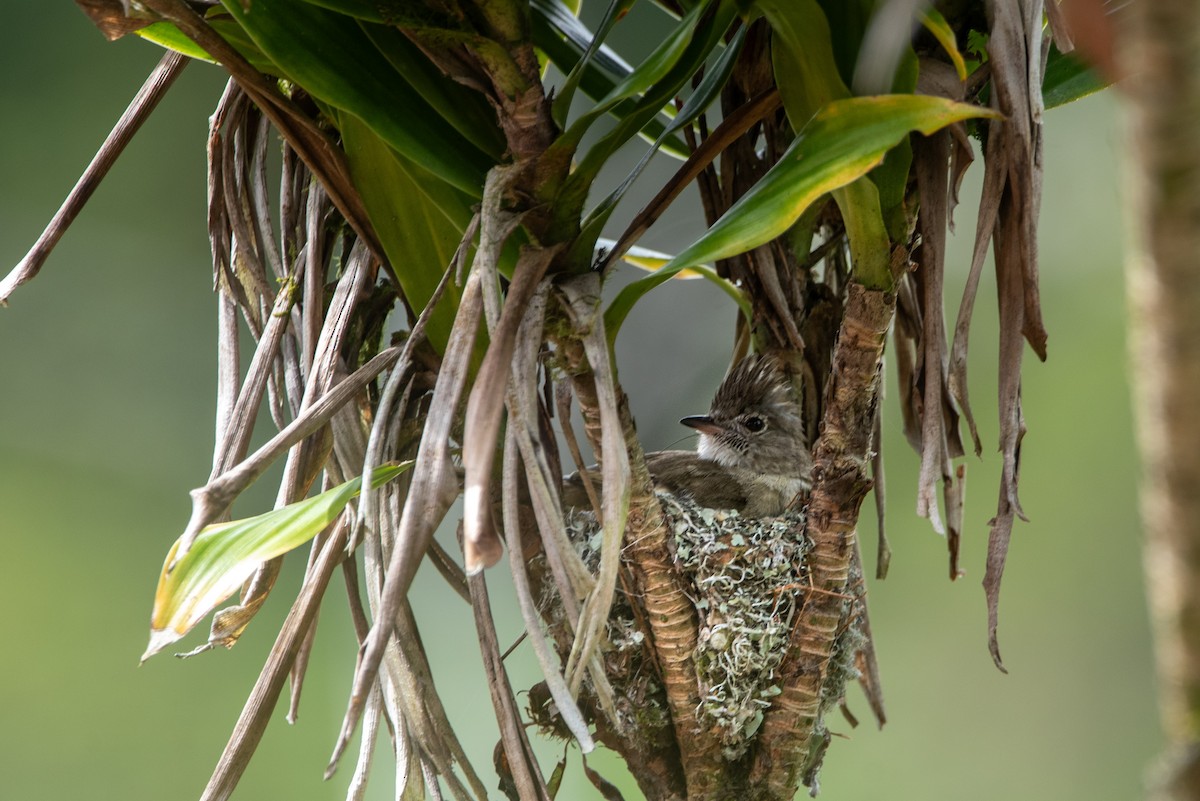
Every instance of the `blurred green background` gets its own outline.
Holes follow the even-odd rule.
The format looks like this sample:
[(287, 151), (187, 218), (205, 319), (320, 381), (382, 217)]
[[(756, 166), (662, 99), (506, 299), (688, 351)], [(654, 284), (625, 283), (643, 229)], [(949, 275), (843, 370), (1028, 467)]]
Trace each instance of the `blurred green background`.
[[(157, 570), (190, 513), (187, 491), (205, 481), (212, 447), (215, 312), (204, 220), (205, 121), (224, 82), (215, 66), (190, 66), (34, 282), (19, 290), (0, 316), (0, 792), (11, 799), (187, 799), (200, 794), (295, 590), (302, 560), (293, 558), (268, 605), (236, 649), (181, 662), (162, 655), (139, 668)], [(900, 436), (895, 403), (887, 402), (888, 522), (894, 553), (890, 578), (869, 588), (890, 723), (879, 732), (856, 689), (849, 702), (864, 723), (853, 731), (839, 717), (821, 785), (826, 799), (1127, 799), (1141, 795), (1142, 775), (1158, 746), (1149, 637), (1142, 591), (1124, 320), (1116, 97), (1102, 94), (1048, 114), (1041, 244), (1044, 306), (1050, 335), (1050, 362), (1026, 361), (1022, 500), (1032, 522), (1016, 526), (1002, 597), (1000, 642), (1010, 675), (996, 672), (987, 653), (982, 578), (987, 530), (997, 492), (994, 287), (985, 279), (973, 329), (972, 391), (988, 452), (969, 461), (963, 580), (947, 581), (944, 541), (913, 515), (917, 460)], [(16, 263), (49, 218), (160, 52), (135, 38), (108, 45), (70, 2), (7, 4), (8, 35), (0, 59), (0, 270)], [(726, 362), (733, 312), (723, 295), (697, 282), (671, 282), (640, 306), (620, 342), (619, 362), (647, 448), (668, 448), (684, 435), (676, 418), (703, 410)], [(342, 798), (350, 766), (326, 784), (320, 778), (344, 708), (355, 652), (341, 589), (335, 582), (325, 603), (298, 725), (288, 727), (280, 709), (235, 798)], [(414, 598), (445, 700), (489, 786), (494, 730), (467, 608), (424, 570)], [(949, 264), (948, 316), (953, 319), (970, 250), (980, 169), (968, 181)], [(695, 207), (674, 210), (643, 244), (670, 251), (698, 230)], [(502, 576), (490, 579), (508, 642), (519, 629)], [(573, 756), (562, 798), (593, 798)], [(372, 798), (391, 797), (391, 777), (382, 763), (371, 786)], [(867, 552), (873, 552), (875, 522), (868, 502), (860, 532)], [(616, 760), (601, 753), (590, 764), (620, 781)], [(532, 684), (530, 659), (518, 649), (512, 667)], [(263, 490), (238, 511), (268, 506), (273, 493)], [(547, 771), (558, 752), (545, 748)]]

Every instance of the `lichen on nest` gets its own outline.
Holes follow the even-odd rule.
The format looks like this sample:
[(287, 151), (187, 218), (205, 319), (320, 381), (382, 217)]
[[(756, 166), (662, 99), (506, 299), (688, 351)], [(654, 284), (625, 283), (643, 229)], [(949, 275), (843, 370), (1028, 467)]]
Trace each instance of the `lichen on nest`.
[[(699, 624), (695, 661), (701, 701), (696, 713), (699, 724), (716, 728), (725, 758), (734, 761), (746, 753), (773, 698), (780, 693), (775, 673), (784, 658), (796, 615), (801, 614), (810, 580), (806, 559), (812, 543), (803, 535), (804, 517), (801, 512), (770, 518), (750, 518), (733, 511), (704, 508), (690, 499), (659, 490), (657, 495), (673, 535), (672, 542), (680, 572), (688, 581)], [(619, 676), (613, 676), (613, 687), (631, 703), (618, 703), (618, 713), (643, 718), (651, 711), (657, 725), (668, 724), (658, 685), (648, 686), (653, 671), (645, 661), (644, 638), (627, 598), (619, 591), (608, 624), (609, 646), (604, 657), (609, 669), (633, 682), (625, 688)], [(854, 616), (851, 625), (839, 636), (822, 694), (821, 715), (842, 697), (846, 682), (857, 677), (853, 659), (862, 641)], [(568, 535), (586, 566), (594, 570), (599, 567), (600, 530), (591, 511), (570, 510), (565, 521)], [(614, 722), (621, 728), (649, 721), (627, 719)]]
[[(644, 634), (625, 593), (618, 588), (607, 621), (607, 639), (600, 652), (608, 679), (614, 690), (614, 705), (618, 720), (609, 721), (616, 730), (648, 740), (654, 739), (655, 731), (670, 726), (670, 719), (665, 694), (651, 663)], [(569, 509), (564, 520), (566, 533), (585, 566), (594, 574), (599, 571), (603, 532), (591, 510)], [(541, 605), (543, 617), (551, 631), (565, 661), (571, 637), (553, 582), (545, 582)], [(585, 695), (590, 694), (591, 678), (584, 678)]]
[(748, 518), (733, 512), (698, 507), (693, 501), (664, 493), (659, 495), (666, 515), (673, 527), (677, 559), (684, 573), (692, 580), (700, 626), (696, 662), (701, 701), (697, 714), (701, 721), (717, 727), (726, 759), (737, 759), (746, 751), (779, 689), (774, 675), (786, 652), (789, 635), (809, 578), (805, 557), (812, 545), (802, 534), (804, 518), (799, 512), (776, 518)]

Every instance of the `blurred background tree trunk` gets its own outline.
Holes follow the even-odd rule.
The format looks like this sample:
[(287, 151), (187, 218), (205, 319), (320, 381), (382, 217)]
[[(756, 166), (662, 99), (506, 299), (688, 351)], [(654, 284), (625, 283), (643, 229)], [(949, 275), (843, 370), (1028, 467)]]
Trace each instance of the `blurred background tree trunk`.
[(1197, 261), (1200, 256), (1200, 7), (1192, 0), (1157, 0), (1131, 3), (1119, 30), (1119, 62), (1127, 80), (1128, 215), (1132, 239), (1127, 271), (1131, 309), (1131, 354), (1139, 443), (1143, 465), (1141, 494), (1148, 593), (1155, 631), (1162, 717), (1168, 751), (1149, 795), (1161, 799), (1200, 799), (1200, 464), (1200, 272)]

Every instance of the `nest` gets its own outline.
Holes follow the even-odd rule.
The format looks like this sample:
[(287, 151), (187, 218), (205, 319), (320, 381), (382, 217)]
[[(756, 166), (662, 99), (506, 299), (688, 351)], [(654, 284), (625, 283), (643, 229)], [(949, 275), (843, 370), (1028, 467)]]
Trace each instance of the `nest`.
[(805, 557), (811, 545), (800, 533), (804, 527), (802, 514), (773, 518), (748, 518), (735, 512), (700, 508), (690, 501), (664, 494), (660, 499), (674, 531), (676, 554), (682, 571), (693, 582), (693, 601), (699, 617), (699, 643), (695, 659), (702, 702), (697, 714), (701, 722), (717, 727), (726, 759), (737, 759), (745, 752), (774, 696), (781, 692), (773, 677), (785, 653), (794, 616), (803, 600), (799, 590), (809, 583)]
[[(771, 518), (750, 518), (733, 511), (704, 508), (688, 498), (658, 491), (664, 517), (672, 529), (676, 560), (697, 612), (699, 627), (695, 660), (701, 704), (696, 711), (698, 725), (716, 730), (726, 760), (737, 760), (747, 752), (774, 697), (781, 693), (775, 673), (783, 660), (795, 620), (802, 613), (810, 582), (806, 558), (812, 543), (803, 535), (804, 513)], [(608, 621), (608, 642), (603, 658), (617, 696), (615, 730), (629, 732), (670, 725), (665, 698), (649, 659), (643, 630), (627, 597), (619, 592)], [(834, 644), (833, 659), (822, 695), (821, 714), (841, 700), (846, 683), (859, 676), (853, 660), (863, 637), (853, 622)], [(585, 564), (594, 570), (599, 565), (600, 529), (591, 511), (573, 510), (566, 516), (567, 533)], [(545, 598), (545, 617), (556, 642), (569, 644), (556, 600)]]

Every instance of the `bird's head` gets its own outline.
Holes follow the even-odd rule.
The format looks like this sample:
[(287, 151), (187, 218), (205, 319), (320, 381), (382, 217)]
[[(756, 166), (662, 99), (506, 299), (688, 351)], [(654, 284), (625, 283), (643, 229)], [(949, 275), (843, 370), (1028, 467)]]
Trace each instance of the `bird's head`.
[(811, 461), (805, 442), (801, 410), (786, 378), (775, 359), (752, 355), (738, 363), (729, 373), (716, 392), (708, 415), (682, 418), (681, 423), (700, 431), (699, 456), (726, 466), (754, 470), (773, 475), (799, 475), (806, 472)]

